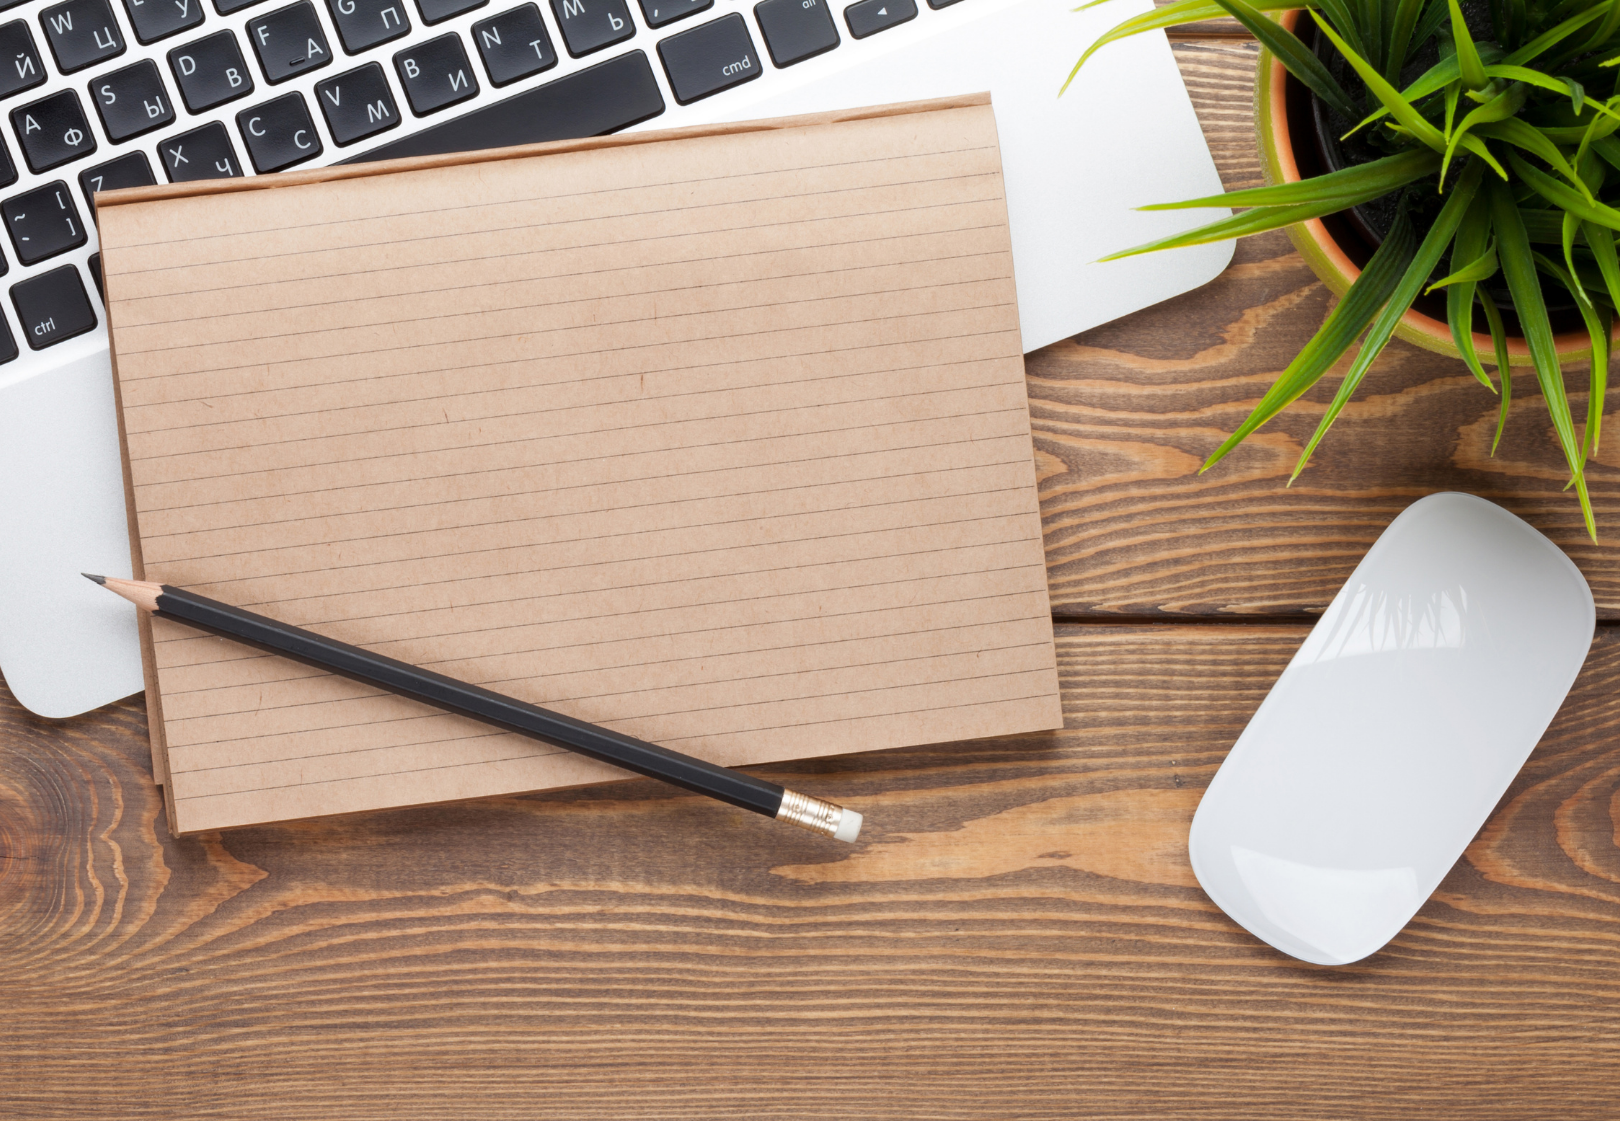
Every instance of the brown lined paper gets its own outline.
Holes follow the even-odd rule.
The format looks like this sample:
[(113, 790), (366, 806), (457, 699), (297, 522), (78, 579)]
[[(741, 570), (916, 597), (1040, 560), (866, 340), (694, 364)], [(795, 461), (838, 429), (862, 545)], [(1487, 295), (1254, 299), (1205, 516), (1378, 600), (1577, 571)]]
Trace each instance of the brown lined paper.
[[(126, 444), (143, 574), (729, 765), (1051, 728), (1061, 724), (999, 154), (987, 98), (867, 116), (536, 147), (535, 154), (279, 177), (278, 189), (146, 190), (114, 194), (99, 215)], [(179, 832), (600, 781), (621, 771), (160, 620), (151, 633), (174, 826)]]

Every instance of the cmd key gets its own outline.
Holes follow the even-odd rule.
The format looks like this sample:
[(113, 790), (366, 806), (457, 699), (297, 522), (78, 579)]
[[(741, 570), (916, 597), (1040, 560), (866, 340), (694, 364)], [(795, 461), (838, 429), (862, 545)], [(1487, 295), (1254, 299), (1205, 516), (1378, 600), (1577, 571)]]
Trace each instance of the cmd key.
[(761, 72), (761, 64), (741, 15), (733, 13), (670, 37), (659, 43), (658, 50), (677, 101), (684, 105), (758, 77)]
[(25, 338), (31, 349), (40, 350), (91, 330), (97, 325), (97, 319), (77, 269), (69, 263), (11, 286), (10, 292)]

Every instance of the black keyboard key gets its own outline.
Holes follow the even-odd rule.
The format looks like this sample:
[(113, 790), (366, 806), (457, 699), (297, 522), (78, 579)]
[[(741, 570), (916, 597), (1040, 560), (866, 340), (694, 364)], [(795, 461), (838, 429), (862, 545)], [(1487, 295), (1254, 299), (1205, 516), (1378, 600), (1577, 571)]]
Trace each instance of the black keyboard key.
[(657, 28), (690, 15), (707, 10), (713, 6), (713, 0), (640, 0), (642, 10), (649, 27)]
[(26, 339), (31, 349), (40, 350), (93, 329), (97, 324), (97, 318), (76, 268), (68, 264), (19, 282), (11, 287), (10, 294)]
[(548, 69), (556, 64), (557, 57), (537, 6), (530, 3), (475, 23), (472, 28), (473, 36), (492, 85), (498, 87)]
[(251, 93), (255, 87), (234, 35), (229, 30), (216, 33), (170, 51), (167, 56), (186, 106), (191, 113), (199, 113)]
[(199, 25), (204, 19), (203, 0), (123, 0), (136, 37), (141, 44), (149, 44)]
[(107, 0), (68, 0), (42, 10), (40, 20), (59, 68), (64, 73), (70, 73), (123, 53), (125, 46), (120, 30)]
[(486, 6), (490, 0), (416, 0), (424, 22), (431, 25), (464, 13)]
[(452, 33), (421, 43), (394, 56), (395, 65), (413, 112), (418, 116), (423, 116), (476, 96), (479, 86), (459, 37)]
[(175, 113), (155, 62), (143, 60), (130, 66), (98, 78), (91, 83), (91, 97), (97, 108), (109, 139), (115, 142), (121, 142), (174, 121)]
[(215, 9), (222, 15), (233, 13), (262, 2), (262, 0), (214, 0)]
[(18, 137), (27, 163), (35, 173), (40, 173), (94, 152), (97, 146), (76, 93), (71, 90), (64, 90), (11, 111), (11, 122)]
[[(0, 365), (15, 360), (19, 354), (19, 350), (4, 316), (0, 314)], [(0, 275), (4, 275), (5, 271), (4, 264), (0, 261)]]
[(335, 143), (344, 146), (394, 127), (400, 123), (400, 116), (382, 67), (377, 63), (372, 63), (325, 80), (315, 86), (315, 94)]
[(929, 6), (934, 9), (938, 10), (959, 2), (959, 0), (928, 0)]
[(331, 61), (330, 48), (313, 6), (307, 2), (299, 2), (255, 18), (247, 24), (246, 31), (268, 82), (276, 84), (302, 73), (327, 65)]
[(405, 0), (328, 0), (328, 8), (345, 50), (352, 55), (407, 34), (411, 26), (404, 7)]
[(45, 80), (46, 74), (27, 23), (19, 20), (0, 26), (0, 98), (7, 97), (38, 85)]
[(88, 261), (89, 270), (103, 304), (105, 304), (105, 295), (101, 264), (101, 256), (99, 252), (91, 255)]
[(918, 11), (914, 0), (863, 0), (844, 9), (844, 15), (851, 34), (857, 40), (914, 19)]
[(156, 181), (146, 154), (140, 151), (133, 151), (107, 162), (90, 168), (80, 173), (79, 184), (89, 206), (94, 214), (94, 193), (138, 186), (154, 185)]
[(255, 170), (261, 174), (282, 170), (317, 156), (324, 150), (301, 93), (293, 92), (237, 114), (236, 119)]
[[(18, 173), (7, 148), (4, 143), (0, 141), (0, 187), (7, 186), (16, 181), (18, 177)], [(0, 261), (0, 275), (4, 275), (3, 261)]]
[(640, 51), (633, 51), (475, 110), (464, 115), (372, 149), (343, 162), (355, 163), (412, 156), (443, 154), (609, 134), (661, 114), (665, 106), (647, 57)]
[(31, 265), (83, 244), (86, 239), (86, 231), (66, 182), (59, 180), (44, 186), (15, 196), (0, 203), (0, 212), (18, 259), (23, 265)]
[(224, 124), (211, 122), (194, 130), (164, 139), (159, 144), (159, 155), (170, 183), (241, 176), (242, 171)]
[(774, 64), (781, 68), (828, 51), (839, 45), (840, 40), (825, 0), (764, 0), (755, 5), (754, 12)]
[(624, 0), (551, 0), (551, 6), (569, 53), (576, 58), (629, 38), (635, 34), (635, 28)]
[(658, 50), (676, 100), (684, 105), (758, 77), (762, 68), (742, 16), (733, 13), (660, 41)]

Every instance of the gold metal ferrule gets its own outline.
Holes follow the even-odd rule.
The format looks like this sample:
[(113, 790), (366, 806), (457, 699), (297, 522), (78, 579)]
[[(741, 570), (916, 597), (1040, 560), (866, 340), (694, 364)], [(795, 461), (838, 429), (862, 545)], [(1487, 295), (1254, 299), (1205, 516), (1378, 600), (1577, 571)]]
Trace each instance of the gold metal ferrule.
[(776, 817), (815, 832), (828, 836), (834, 836), (841, 824), (844, 812), (842, 807), (790, 790), (785, 789)]

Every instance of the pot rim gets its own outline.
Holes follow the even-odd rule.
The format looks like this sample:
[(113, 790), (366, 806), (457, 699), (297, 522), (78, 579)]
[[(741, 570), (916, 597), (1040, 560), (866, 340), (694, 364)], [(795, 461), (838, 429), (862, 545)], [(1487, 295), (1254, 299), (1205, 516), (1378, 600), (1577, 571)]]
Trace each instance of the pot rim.
[[(1300, 182), (1302, 178), (1296, 160), (1286, 112), (1286, 68), (1274, 54), (1262, 47), (1261, 62), (1269, 67), (1269, 87), (1272, 92), (1267, 104), (1273, 156), (1282, 182)], [(1329, 232), (1319, 217), (1295, 224), (1344, 279), (1346, 287), (1360, 276), (1361, 270), (1348, 256)], [(1411, 340), (1449, 353), (1457, 350), (1449, 324), (1410, 308), (1401, 318), (1400, 325), (1408, 333), (1423, 337)], [(1591, 341), (1587, 332), (1579, 331), (1554, 336), (1555, 349), (1562, 359), (1590, 353)], [(1530, 365), (1531, 357), (1526, 339), (1510, 335), (1507, 340), (1508, 354), (1514, 365)], [(1495, 344), (1489, 334), (1475, 331), (1472, 343), (1483, 362), (1495, 354)], [(1278, 22), (1292, 32), (1302, 14), (1303, 9), (1290, 9), (1277, 14)], [(1610, 339), (1620, 335), (1620, 319), (1618, 317)]]

